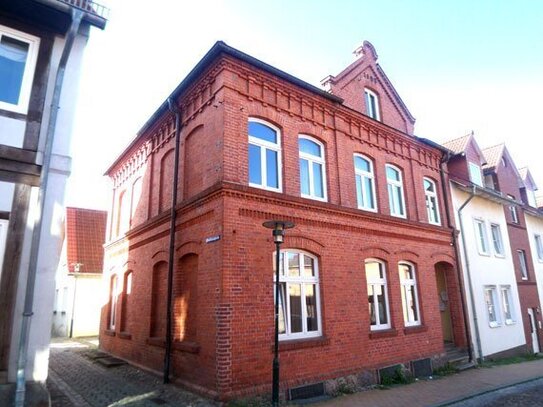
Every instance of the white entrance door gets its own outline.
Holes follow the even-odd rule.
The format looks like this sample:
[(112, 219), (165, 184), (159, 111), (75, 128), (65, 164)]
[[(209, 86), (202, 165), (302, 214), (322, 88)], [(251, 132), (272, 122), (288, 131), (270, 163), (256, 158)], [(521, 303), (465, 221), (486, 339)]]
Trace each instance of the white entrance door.
[(537, 335), (537, 328), (536, 321), (534, 315), (533, 309), (529, 308), (528, 311), (527, 309), (530, 323), (531, 336), (532, 340), (532, 348), (534, 353), (539, 353), (540, 350)]

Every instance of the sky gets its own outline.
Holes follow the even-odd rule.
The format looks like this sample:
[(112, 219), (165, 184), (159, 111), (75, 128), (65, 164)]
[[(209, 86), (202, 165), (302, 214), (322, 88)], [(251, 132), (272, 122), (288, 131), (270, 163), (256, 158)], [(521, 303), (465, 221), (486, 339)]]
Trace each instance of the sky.
[(538, 0), (501, 1), (361, 0), (260, 0), (189, 1), (167, 0), (109, 0), (102, 2), (112, 10), (105, 31), (92, 28), (83, 63), (72, 145), (72, 171), (66, 194), (66, 205), (107, 210), (110, 206), (110, 185), (104, 173), (158, 107), (212, 46), (219, 40), (316, 86), (328, 75), (336, 75), (355, 59), (352, 51), (368, 39), (375, 47), (382, 67), (416, 120), (415, 134), (441, 143), (473, 131), (481, 149), (505, 142), (518, 168), (528, 165), (543, 194), (543, 131), (540, 125), (543, 113), (543, 2)]

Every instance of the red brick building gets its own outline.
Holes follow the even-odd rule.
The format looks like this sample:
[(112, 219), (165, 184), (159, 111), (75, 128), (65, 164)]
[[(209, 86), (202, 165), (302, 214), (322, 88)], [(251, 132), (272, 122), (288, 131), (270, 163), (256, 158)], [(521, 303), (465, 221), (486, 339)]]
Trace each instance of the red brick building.
[[(336, 378), (347, 377), (357, 385), (377, 381), (377, 369), (401, 363), (409, 369), (414, 361), (443, 357), (445, 339), (465, 348), (466, 336), (446, 193), (440, 173), (444, 151), (431, 142), (412, 136), (414, 120), (379, 65), (374, 47), (366, 42), (358, 51), (358, 59), (336, 77), (326, 78), (327, 93), (218, 41), (169, 97), (181, 112), (173, 280), (173, 344), (171, 377), (184, 385), (222, 399), (270, 391), (273, 350), (273, 260), (274, 246), (270, 231), (262, 226), (263, 221), (280, 218), (294, 222), (296, 228), (288, 230), (282, 249), (280, 335), (281, 391), (322, 381), (329, 392)], [(166, 101), (142, 128), (134, 140), (107, 172), (114, 184), (114, 197), (109, 220), (105, 270), (110, 291), (109, 304), (102, 309), (101, 346), (107, 351), (151, 370), (162, 371), (165, 349), (170, 218), (176, 125)]]

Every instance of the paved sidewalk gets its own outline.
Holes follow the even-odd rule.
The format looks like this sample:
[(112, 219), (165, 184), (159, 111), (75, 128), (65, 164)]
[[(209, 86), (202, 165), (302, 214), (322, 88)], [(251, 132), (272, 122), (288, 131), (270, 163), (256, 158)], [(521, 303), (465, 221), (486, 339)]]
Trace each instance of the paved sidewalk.
[(392, 407), (399, 406), (443, 406), (472, 396), (526, 381), (543, 377), (543, 360), (537, 360), (528, 362), (488, 368), (473, 369), (449, 376), (432, 380), (422, 380), (409, 385), (398, 386), (385, 390), (377, 389), (340, 397), (316, 404), (320, 407), (327, 406), (388, 406)]

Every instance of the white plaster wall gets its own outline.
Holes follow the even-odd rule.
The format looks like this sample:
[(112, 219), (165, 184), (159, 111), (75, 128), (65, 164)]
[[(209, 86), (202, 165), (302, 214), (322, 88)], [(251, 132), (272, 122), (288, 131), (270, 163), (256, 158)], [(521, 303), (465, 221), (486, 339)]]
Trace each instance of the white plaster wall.
[(101, 274), (95, 275), (86, 275), (80, 274), (75, 280), (77, 281), (75, 291), (76, 295), (75, 300), (73, 337), (92, 336), (97, 336), (99, 331), (100, 317), (102, 302), (101, 297), (97, 294), (102, 288), (102, 278)]
[[(475, 336), (475, 322), (479, 329), (482, 352), (485, 356), (520, 346), (525, 344), (525, 339), (519, 299), (506, 222), (502, 205), (476, 196), (462, 211), (464, 234), (459, 234), (459, 250), (461, 255), (470, 323), (474, 351), (478, 358), (479, 353)], [(498, 293), (497, 311), (501, 316), (501, 324), (496, 327), (490, 327), (484, 297), (484, 287), (490, 285), (496, 286)], [(504, 321), (499, 286), (511, 286), (513, 312), (515, 323), (507, 326)], [(475, 227), (474, 218), (484, 218), (487, 229), (487, 235), (491, 254), (487, 256), (479, 254)], [(501, 257), (496, 256), (493, 251), (490, 222), (500, 225), (505, 255)], [(452, 186), (451, 189), (456, 223), (460, 229), (460, 220), (458, 216), (458, 209), (469, 198), (468, 194)], [(475, 306), (475, 313), (471, 301), (471, 290), (473, 290), (473, 298)], [(467, 253), (467, 260), (464, 250), (462, 239), (465, 239), (465, 246)], [(471, 277), (471, 286), (468, 277), (468, 266)]]
[(23, 147), (24, 136), (26, 125), (26, 121), (2, 116), (0, 119), (0, 144), (19, 148)]
[(525, 211), (525, 215), (527, 232), (530, 244), (530, 248), (532, 255), (534, 271), (536, 278), (537, 285), (540, 304), (543, 304), (543, 261), (538, 259), (537, 249), (534, 236), (537, 234), (543, 238), (543, 215), (537, 216), (532, 215)]

